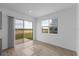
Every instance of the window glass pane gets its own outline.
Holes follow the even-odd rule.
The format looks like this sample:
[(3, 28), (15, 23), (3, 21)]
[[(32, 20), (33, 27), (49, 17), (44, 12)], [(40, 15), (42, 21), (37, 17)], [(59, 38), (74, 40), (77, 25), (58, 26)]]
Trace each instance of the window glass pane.
[(42, 23), (42, 32), (44, 33), (48, 33), (48, 27), (49, 23), (48, 25), (48, 20), (43, 20)]
[(42, 27), (42, 32), (44, 33), (48, 33), (48, 27)]
[[(23, 25), (23, 20), (19, 20), (15, 19), (15, 23), (16, 35), (16, 44), (19, 44), (24, 42), (24, 41), (23, 38), (24, 40), (24, 36), (23, 33), (24, 35), (23, 27), (24, 23)], [(19, 40), (19, 41), (18, 42), (18, 40)]]
[(33, 40), (33, 38), (32, 35), (33, 37), (32, 32), (32, 22), (26, 21), (24, 21), (24, 40), (26, 41), (28, 39)]
[(24, 29), (32, 29), (32, 22), (26, 21), (24, 21)]
[(23, 29), (23, 20), (15, 20), (15, 28), (18, 29)]
[(58, 19), (56, 18), (52, 19), (50, 19), (49, 24), (49, 33), (57, 34), (58, 32)]
[(42, 26), (48, 26), (48, 20), (43, 20), (42, 22)]

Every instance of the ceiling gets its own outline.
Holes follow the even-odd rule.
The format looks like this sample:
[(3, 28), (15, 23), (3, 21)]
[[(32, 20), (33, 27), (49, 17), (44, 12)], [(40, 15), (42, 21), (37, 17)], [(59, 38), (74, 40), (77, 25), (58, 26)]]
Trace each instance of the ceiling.
[(13, 11), (19, 12), (20, 13), (29, 15), (33, 17), (40, 17), (54, 12), (67, 8), (74, 6), (76, 5), (73, 3), (0, 3), (0, 7), (3, 7)]

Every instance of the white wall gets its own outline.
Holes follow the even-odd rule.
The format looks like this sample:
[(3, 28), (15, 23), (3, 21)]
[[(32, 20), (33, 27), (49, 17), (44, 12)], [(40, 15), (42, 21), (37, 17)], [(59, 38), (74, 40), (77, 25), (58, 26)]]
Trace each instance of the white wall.
[[(38, 18), (37, 23), (37, 33), (36, 31), (37, 37), (36, 38), (37, 40), (45, 42), (51, 44), (62, 47), (68, 49), (75, 51), (76, 51), (77, 42), (76, 35), (77, 37), (76, 32), (76, 21), (77, 21), (76, 17), (77, 19), (76, 15), (77, 17), (76, 11), (76, 7), (72, 7), (70, 8), (56, 12), (42, 17)], [(48, 34), (42, 33), (41, 26), (41, 21), (45, 19), (48, 19), (53, 17), (56, 16), (58, 17), (58, 34)]]
[(79, 57), (79, 4), (77, 4), (77, 53)]
[(2, 30), (0, 28), (0, 38), (2, 38)]
[[(34, 22), (34, 18), (31, 17), (27, 15), (23, 15), (23, 14), (18, 13), (14, 11), (8, 10), (8, 9), (2, 8), (0, 9), (0, 11), (2, 11), (2, 30), (0, 30), (0, 35), (2, 39), (2, 49), (5, 49), (8, 48), (8, 19), (7, 16), (12, 16), (18, 19), (22, 19), (22, 20), (28, 20), (28, 21), (31, 21)], [(1, 32), (3, 32), (1, 33)], [(2, 36), (1, 35), (2, 35)]]
[(8, 20), (6, 14), (3, 14), (2, 12), (2, 49), (4, 49), (8, 48)]
[(34, 19), (33, 23), (32, 27), (33, 25), (33, 40), (36, 40), (36, 29), (37, 23), (37, 19)]

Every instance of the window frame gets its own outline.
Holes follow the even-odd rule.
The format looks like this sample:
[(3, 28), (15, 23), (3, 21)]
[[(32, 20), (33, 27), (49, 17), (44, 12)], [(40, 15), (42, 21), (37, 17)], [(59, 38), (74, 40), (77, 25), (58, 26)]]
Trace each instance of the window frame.
[[(44, 33), (43, 31), (43, 27), (47, 27), (46, 26), (42, 26), (42, 23), (46, 20), (48, 20), (48, 32), (47, 30), (46, 34), (59, 34), (58, 33), (58, 17), (55, 17), (53, 18), (45, 19), (41, 21), (41, 27), (42, 31), (41, 32), (45, 34), (45, 31)], [(57, 33), (53, 33), (55, 32), (50, 33), (50, 29), (49, 31), (50, 27), (49, 29), (50, 25), (50, 20), (52, 20), (53, 19), (55, 20), (56, 18), (57, 22), (56, 20), (57, 24), (57, 26), (55, 23), (56, 27), (55, 29), (57, 29), (56, 32)]]

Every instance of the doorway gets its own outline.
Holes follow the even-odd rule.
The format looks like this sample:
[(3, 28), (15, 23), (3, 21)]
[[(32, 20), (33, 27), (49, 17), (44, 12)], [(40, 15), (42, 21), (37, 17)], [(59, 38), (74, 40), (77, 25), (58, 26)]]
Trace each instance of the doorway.
[(33, 40), (33, 35), (32, 22), (28, 21), (15, 19), (15, 43), (16, 45), (19, 44), (27, 42)]

